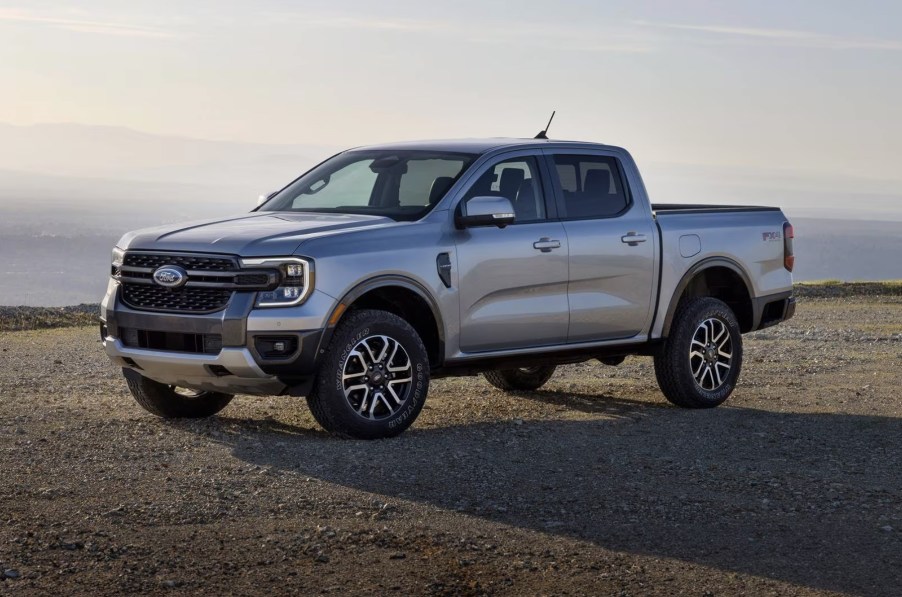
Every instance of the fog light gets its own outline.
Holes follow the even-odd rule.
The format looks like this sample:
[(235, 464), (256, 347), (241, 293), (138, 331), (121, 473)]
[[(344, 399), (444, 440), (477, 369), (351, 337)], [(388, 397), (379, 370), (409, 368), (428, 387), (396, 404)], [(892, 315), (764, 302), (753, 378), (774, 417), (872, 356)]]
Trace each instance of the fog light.
[(258, 354), (265, 359), (275, 359), (286, 358), (295, 353), (298, 347), (298, 337), (282, 336), (278, 337), (262, 336), (255, 338), (255, 346)]

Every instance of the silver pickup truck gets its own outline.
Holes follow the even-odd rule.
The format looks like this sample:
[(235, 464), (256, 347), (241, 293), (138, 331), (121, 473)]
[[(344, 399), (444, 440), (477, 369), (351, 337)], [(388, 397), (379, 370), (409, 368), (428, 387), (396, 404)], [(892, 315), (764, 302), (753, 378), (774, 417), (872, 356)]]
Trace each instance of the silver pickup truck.
[(343, 437), (382, 438), (402, 433), (423, 408), (431, 377), (480, 374), (503, 391), (535, 390), (549, 380), (557, 365), (594, 359), (613, 367), (629, 355), (653, 356), (658, 384), (667, 399), (680, 407), (703, 408), (720, 405), (734, 390), (742, 363), (742, 334), (778, 323), (794, 315), (792, 228), (779, 208), (651, 204), (634, 160), (625, 149), (600, 144), (546, 140), (491, 139), (400, 143), (354, 149), (334, 155), (266, 199), (250, 214), (127, 233), (113, 251), (110, 283), (100, 311), (105, 351), (122, 370), (132, 394), (144, 409), (163, 417), (205, 417), (219, 412), (237, 394), (305, 396), (315, 419), (327, 430)]

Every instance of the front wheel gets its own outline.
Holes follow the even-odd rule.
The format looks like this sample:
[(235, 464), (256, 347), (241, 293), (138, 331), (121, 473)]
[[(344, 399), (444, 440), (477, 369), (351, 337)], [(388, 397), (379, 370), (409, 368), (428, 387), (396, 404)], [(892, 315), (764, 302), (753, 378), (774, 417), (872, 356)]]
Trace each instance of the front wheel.
[(679, 307), (669, 336), (654, 358), (655, 369), (658, 385), (668, 400), (678, 406), (688, 408), (711, 408), (723, 403), (734, 390), (741, 369), (743, 352), (741, 332), (735, 315), (728, 305), (719, 300), (708, 297), (691, 298)]
[(143, 376), (135, 374), (129, 369), (126, 379), (127, 386), (138, 404), (150, 413), (163, 418), (202, 418), (211, 416), (219, 412), (227, 406), (232, 399), (234, 395), (223, 393), (191, 390), (157, 382)]
[(429, 380), (429, 363), (427, 353), (421, 338), (409, 323), (395, 314), (379, 310), (358, 310), (350, 313), (340, 322), (322, 359), (312, 393), (306, 398), (313, 416), (324, 429), (337, 436), (361, 439), (376, 439), (396, 436), (410, 426), (420, 413), (428, 392)]
[(514, 369), (488, 371), (483, 374), (486, 380), (496, 388), (506, 391), (530, 391), (538, 389), (548, 381), (554, 373), (556, 368), (554, 365), (543, 366), (525, 367)]

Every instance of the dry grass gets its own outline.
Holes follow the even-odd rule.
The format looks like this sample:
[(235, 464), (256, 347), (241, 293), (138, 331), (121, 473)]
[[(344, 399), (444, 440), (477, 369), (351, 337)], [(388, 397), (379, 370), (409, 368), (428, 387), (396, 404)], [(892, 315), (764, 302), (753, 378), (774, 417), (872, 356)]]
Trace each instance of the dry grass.
[(57, 307), (10, 307), (4, 306), (0, 307), (0, 332), (94, 325), (99, 322), (99, 304), (82, 304), (77, 306)]

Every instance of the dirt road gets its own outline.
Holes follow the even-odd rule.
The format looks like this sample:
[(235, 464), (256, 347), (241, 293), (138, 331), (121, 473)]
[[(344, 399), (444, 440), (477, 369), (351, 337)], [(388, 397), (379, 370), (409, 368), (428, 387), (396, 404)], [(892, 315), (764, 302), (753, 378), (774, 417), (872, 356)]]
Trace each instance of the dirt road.
[(898, 596), (902, 582), (902, 302), (900, 295), (803, 300), (793, 322), (746, 337), (746, 358), (740, 386), (724, 408), (693, 413), (668, 406), (657, 390), (650, 361), (634, 357), (615, 369), (594, 362), (562, 368), (541, 392), (506, 396), (478, 378), (436, 380), (421, 419), (399, 439), (377, 442), (339, 441), (322, 434), (299, 399), (238, 397), (219, 417), (199, 422), (166, 422), (144, 413), (130, 398), (119, 375), (103, 355), (93, 327), (0, 334), (0, 566), (0, 594), (104, 595), (130, 592), (178, 594), (500, 594), (747, 595), (843, 593)]

